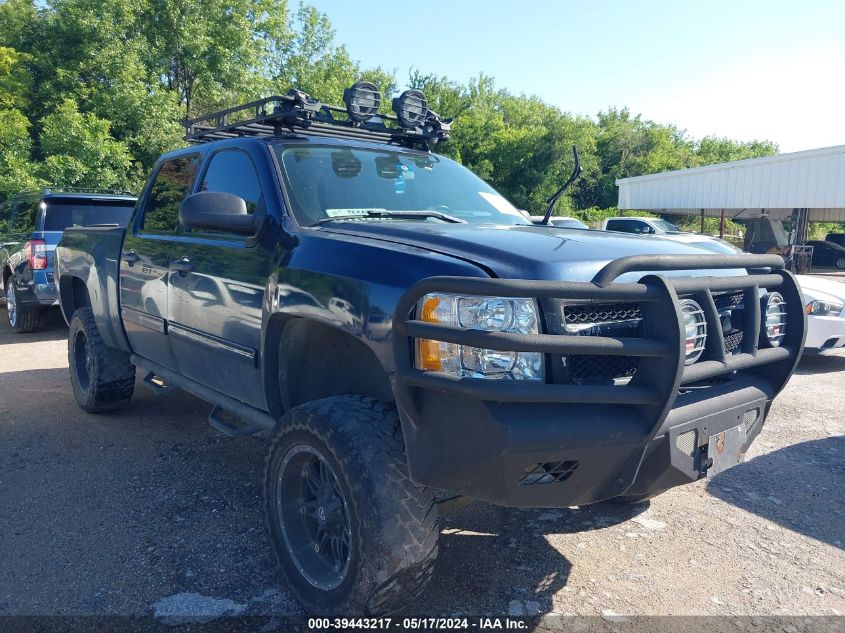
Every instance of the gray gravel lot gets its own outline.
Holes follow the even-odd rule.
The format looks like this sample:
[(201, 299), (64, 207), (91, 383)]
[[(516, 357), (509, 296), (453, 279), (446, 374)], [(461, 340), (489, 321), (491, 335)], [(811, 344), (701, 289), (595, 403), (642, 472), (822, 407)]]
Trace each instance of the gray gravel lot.
[[(262, 438), (227, 439), (206, 423), (209, 405), (183, 393), (157, 398), (139, 384), (132, 405), (117, 414), (90, 416), (77, 409), (68, 379), (64, 325), (55, 323), (36, 335), (12, 335), (4, 321), (0, 329), (0, 615), (154, 614), (164, 618), (175, 613), (230, 614), (299, 614), (290, 596), (276, 576), (261, 513), (259, 477), (265, 455)], [(605, 504), (581, 509), (524, 511), (475, 504), (445, 519), (437, 580), (411, 611), (423, 615), (622, 614), (845, 614), (845, 354), (827, 358), (808, 358), (774, 406), (768, 424), (744, 464), (713, 479), (674, 490), (639, 508), (622, 508)]]

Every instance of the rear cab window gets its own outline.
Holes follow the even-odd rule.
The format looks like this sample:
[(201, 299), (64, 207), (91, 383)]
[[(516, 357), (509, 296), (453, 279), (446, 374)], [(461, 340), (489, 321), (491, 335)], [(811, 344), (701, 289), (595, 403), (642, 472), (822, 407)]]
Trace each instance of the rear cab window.
[(649, 226), (648, 224), (639, 220), (612, 220), (608, 222), (606, 229), (612, 231), (632, 233), (640, 234), (643, 233), (648, 232)]
[(77, 226), (107, 225), (126, 226), (134, 206), (132, 202), (119, 203), (115, 201), (69, 200), (47, 200), (43, 231), (63, 231), (67, 228)]
[(186, 196), (190, 193), (198, 167), (201, 161), (201, 155), (198, 153), (179, 156), (168, 159), (162, 163), (149, 190), (144, 206), (139, 229), (147, 232), (162, 233), (175, 233), (179, 226), (179, 206)]
[(610, 231), (625, 232), (633, 232), (633, 229), (629, 221), (619, 220), (609, 220), (605, 228)]

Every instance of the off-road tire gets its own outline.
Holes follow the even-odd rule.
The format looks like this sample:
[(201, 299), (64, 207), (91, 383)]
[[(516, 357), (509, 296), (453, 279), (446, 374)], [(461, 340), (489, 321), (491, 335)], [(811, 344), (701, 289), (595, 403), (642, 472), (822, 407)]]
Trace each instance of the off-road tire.
[[(315, 401), (292, 409), (282, 419), (273, 439), (267, 456), (264, 481), (266, 521), (270, 540), (283, 575), (305, 609), (312, 614), (383, 615), (403, 608), (420, 595), (431, 578), (438, 551), (439, 521), (433, 490), (413, 483), (409, 478), (401, 427), (395, 407), (359, 396), (340, 396)], [(281, 522), (281, 513), (276, 502), (277, 486), (285, 456), (294, 447), (304, 445), (320, 452), (334, 471), (346, 500), (351, 530), (351, 542), (348, 571), (339, 586), (330, 590), (319, 589), (300, 572), (285, 543)]]
[(99, 334), (91, 308), (86, 307), (76, 310), (70, 324), (68, 342), (68, 356), (70, 376), (75, 397), (80, 407), (90, 413), (98, 413), (115, 410), (125, 407), (130, 401), (134, 391), (135, 381), (135, 367), (131, 364), (129, 354), (106, 345)]
[(10, 290), (15, 297), (14, 284), (14, 275), (8, 275), (5, 280), (4, 289), (6, 300), (7, 316), (7, 320), (13, 332), (20, 334), (36, 332), (39, 328), (40, 322), (40, 313), (38, 309), (31, 307), (22, 305), (16, 300), (10, 303), (8, 298)]

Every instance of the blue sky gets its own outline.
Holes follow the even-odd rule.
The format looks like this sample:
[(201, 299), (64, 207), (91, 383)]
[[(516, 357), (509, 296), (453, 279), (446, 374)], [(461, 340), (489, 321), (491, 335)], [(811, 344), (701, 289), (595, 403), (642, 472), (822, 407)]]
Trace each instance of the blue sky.
[(352, 57), (367, 66), (377, 65), (396, 70), (400, 83), (406, 80), (410, 67), (464, 81), (482, 72), (494, 76), (498, 85), (517, 93), (535, 94), (569, 112), (593, 115), (609, 106), (627, 107), (657, 121), (674, 123), (696, 137), (713, 134), (744, 140), (763, 138), (778, 142), (782, 152), (845, 144), (845, 0), (783, 1), (710, 0), (706, 2), (597, 0), (582, 2), (567, 1), (429, 0), (422, 2), (355, 3), (348, 0), (308, 0), (329, 17)]

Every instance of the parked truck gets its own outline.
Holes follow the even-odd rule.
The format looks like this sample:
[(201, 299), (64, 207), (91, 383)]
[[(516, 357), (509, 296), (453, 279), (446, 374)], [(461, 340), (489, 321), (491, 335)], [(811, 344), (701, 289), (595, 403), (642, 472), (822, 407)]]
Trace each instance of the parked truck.
[(801, 352), (806, 324), (798, 287), (778, 255), (711, 255), (683, 244), (614, 233), (535, 225), (486, 183), (450, 159), (430, 153), (429, 146), (448, 137), (450, 124), (428, 110), (422, 94), (410, 90), (392, 103), (395, 116), (383, 113), (375, 87), (362, 82), (346, 91), (346, 108), (326, 105), (296, 91), (204, 117), (189, 123), (187, 148), (166, 154), (157, 162), (127, 228), (70, 228), (58, 247), (57, 268), (62, 311), (69, 324), (70, 377), (78, 405), (94, 414), (128, 405), (138, 378), (158, 394), (181, 388), (211, 403), (210, 424), (231, 436), (262, 432), (269, 438), (263, 486), (269, 537), (287, 583), (310, 613), (381, 613), (397, 610), (421, 593), (432, 574), (438, 552), (439, 512), (467, 497), (505, 506), (557, 508), (609, 500), (633, 503), (734, 466), (760, 431), (773, 400), (791, 376)]
[(38, 191), (21, 193), (0, 205), (0, 297), (5, 301), (8, 323), (14, 333), (28, 333), (38, 329), (42, 312), (58, 303), (54, 266), (54, 253), (56, 245), (67, 227), (97, 224), (125, 225), (137, 199), (129, 193), (88, 189), (48, 188)]

